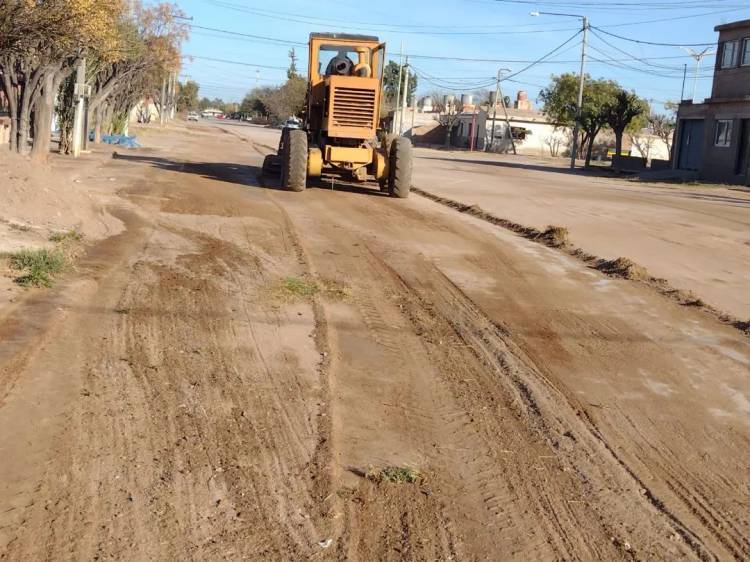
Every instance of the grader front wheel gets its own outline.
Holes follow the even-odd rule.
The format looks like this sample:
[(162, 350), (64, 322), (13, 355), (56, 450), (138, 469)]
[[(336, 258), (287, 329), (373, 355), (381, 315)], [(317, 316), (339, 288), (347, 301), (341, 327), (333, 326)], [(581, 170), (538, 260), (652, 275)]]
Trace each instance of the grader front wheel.
[(283, 187), (292, 191), (299, 192), (306, 190), (308, 153), (307, 140), (307, 136), (304, 130), (289, 130), (286, 145), (284, 149), (284, 155), (282, 181)]
[(412, 173), (412, 145), (409, 139), (402, 137), (398, 137), (392, 141), (389, 156), (389, 191), (391, 196), (398, 198), (404, 198), (408, 197), (411, 187)]

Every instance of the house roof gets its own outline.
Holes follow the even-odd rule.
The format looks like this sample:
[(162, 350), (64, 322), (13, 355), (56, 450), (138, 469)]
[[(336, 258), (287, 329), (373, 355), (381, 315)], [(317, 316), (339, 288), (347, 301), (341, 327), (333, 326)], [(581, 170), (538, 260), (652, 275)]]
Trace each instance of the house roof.
[(750, 18), (745, 20), (741, 20), (724, 24), (718, 25), (713, 30), (718, 32), (737, 29), (746, 28), (750, 28)]

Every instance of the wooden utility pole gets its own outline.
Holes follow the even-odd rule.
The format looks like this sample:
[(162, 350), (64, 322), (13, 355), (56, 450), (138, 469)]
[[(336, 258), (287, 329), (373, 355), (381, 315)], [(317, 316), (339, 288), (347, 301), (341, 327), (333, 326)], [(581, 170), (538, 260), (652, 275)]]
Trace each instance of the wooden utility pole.
[(76, 82), (74, 86), (74, 100), (75, 108), (72, 135), (72, 151), (74, 157), (79, 157), (82, 148), (85, 131), (85, 110), (86, 62), (84, 57), (79, 64), (76, 70)]

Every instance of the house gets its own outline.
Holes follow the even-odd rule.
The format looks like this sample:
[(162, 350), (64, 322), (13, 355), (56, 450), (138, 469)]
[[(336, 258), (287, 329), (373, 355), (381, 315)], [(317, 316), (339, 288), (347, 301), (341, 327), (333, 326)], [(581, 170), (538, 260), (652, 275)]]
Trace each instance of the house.
[(716, 26), (715, 31), (719, 32), (717, 58), (713, 79), (711, 97), (698, 104), (691, 101), (682, 101), (678, 109), (675, 145), (675, 158), (673, 164), (675, 169), (697, 171), (701, 179), (745, 185), (750, 185), (750, 19)]
[[(452, 145), (464, 148), (470, 148), (472, 144), (475, 150), (489, 150), (495, 152), (508, 152), (512, 150), (511, 135), (517, 153), (538, 156), (560, 156), (569, 149), (570, 139), (570, 131), (557, 125), (541, 112), (529, 109), (508, 108), (505, 112), (499, 106), (496, 112), (479, 109), (462, 113), (457, 120), (454, 131)], [(505, 116), (507, 110), (507, 121)]]

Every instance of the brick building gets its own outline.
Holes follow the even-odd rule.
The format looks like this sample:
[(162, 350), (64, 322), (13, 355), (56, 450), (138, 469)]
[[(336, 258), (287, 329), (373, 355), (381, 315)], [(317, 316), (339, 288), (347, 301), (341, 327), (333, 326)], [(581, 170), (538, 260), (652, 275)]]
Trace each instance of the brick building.
[(716, 26), (715, 31), (719, 32), (717, 55), (711, 97), (698, 104), (683, 100), (678, 111), (675, 144), (675, 157), (673, 165), (677, 169), (698, 171), (701, 179), (746, 185), (750, 185), (750, 19)]

